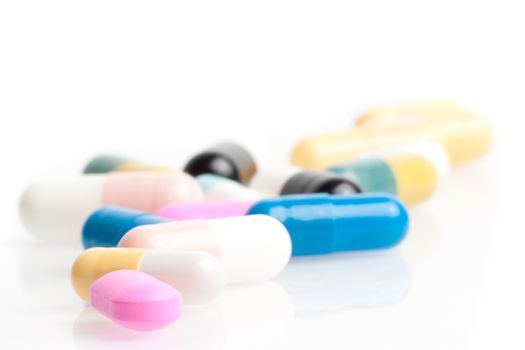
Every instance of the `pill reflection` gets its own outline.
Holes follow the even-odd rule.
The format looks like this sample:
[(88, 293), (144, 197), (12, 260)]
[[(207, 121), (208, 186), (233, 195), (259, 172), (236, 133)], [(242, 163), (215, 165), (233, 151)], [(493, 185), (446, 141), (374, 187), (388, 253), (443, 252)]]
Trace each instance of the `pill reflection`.
[(216, 302), (203, 306), (185, 307), (181, 318), (171, 326), (153, 333), (140, 333), (125, 329), (110, 322), (90, 307), (86, 307), (78, 316), (73, 326), (72, 332), (75, 343), (78, 349), (109, 348), (113, 349), (176, 348), (192, 349), (219, 348), (230, 348), (239, 347), (249, 342), (250, 348), (261, 349), (269, 348), (270, 344), (278, 338), (285, 336), (293, 320), (293, 305), (285, 289), (276, 282), (261, 282), (263, 283), (243, 284), (228, 287)]
[(410, 268), (395, 250), (375, 252), (344, 253), (327, 256), (299, 257), (293, 259), (285, 270), (278, 276), (277, 281), (285, 287), (293, 301), (296, 317), (308, 317), (332, 314), (354, 309), (384, 307), (396, 304), (403, 300), (409, 293), (412, 279)]

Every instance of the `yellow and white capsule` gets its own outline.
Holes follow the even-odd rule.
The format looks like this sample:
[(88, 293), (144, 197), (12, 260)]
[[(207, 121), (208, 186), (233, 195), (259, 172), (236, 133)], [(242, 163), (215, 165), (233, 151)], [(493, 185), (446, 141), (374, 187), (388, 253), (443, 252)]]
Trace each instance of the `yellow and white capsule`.
[(71, 280), (76, 293), (84, 300), (89, 301), (91, 285), (100, 277), (110, 272), (118, 270), (137, 270), (148, 274), (172, 286), (182, 294), (185, 303), (194, 304), (204, 303), (213, 300), (222, 291), (224, 284), (224, 275), (222, 265), (213, 255), (202, 252), (190, 252), (182, 251), (178, 252), (132, 248), (91, 248), (82, 253), (74, 262), (71, 272)]

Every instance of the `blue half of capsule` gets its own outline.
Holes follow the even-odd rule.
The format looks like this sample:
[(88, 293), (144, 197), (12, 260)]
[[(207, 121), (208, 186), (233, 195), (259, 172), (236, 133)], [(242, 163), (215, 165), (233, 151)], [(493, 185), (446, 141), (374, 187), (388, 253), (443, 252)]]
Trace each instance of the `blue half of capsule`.
[(389, 195), (363, 194), (348, 196), (333, 196), (325, 194), (312, 194), (308, 195), (290, 195), (258, 202), (246, 214), (264, 214), (269, 215), (281, 221), (288, 230), (292, 241), (292, 255), (300, 255), (323, 254), (340, 251), (347, 251), (389, 248), (396, 245), (403, 240), (408, 230), (409, 224), (409, 219), (407, 211), (403, 204), (395, 198)]
[(136, 226), (168, 222), (173, 220), (161, 218), (146, 212), (113, 206), (107, 206), (94, 211), (88, 218), (84, 224), (82, 231), (82, 243), (85, 249), (96, 247), (116, 247), (121, 238), (130, 230)]

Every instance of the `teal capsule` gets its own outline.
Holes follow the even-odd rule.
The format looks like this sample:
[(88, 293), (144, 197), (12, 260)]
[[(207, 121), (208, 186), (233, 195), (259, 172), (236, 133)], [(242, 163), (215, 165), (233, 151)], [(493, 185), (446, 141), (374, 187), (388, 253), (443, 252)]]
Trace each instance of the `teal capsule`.
[(161, 172), (170, 171), (169, 167), (158, 165), (152, 165), (130, 159), (124, 157), (109, 155), (101, 155), (95, 157), (89, 161), (82, 173), (88, 174), (107, 173), (117, 171), (133, 171), (156, 172)]

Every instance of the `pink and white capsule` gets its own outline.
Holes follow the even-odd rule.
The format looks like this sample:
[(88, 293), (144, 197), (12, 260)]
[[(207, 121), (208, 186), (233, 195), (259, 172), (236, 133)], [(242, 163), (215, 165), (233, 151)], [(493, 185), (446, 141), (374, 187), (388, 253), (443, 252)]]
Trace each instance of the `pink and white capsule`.
[(266, 215), (250, 215), (246, 216), (209, 220), (191, 220), (139, 226), (129, 231), (119, 242), (119, 247), (131, 247), (149, 249), (160, 249), (202, 251), (208, 252), (215, 256), (222, 262), (224, 270), (226, 283), (231, 283), (270, 279), (282, 271), (288, 263), (291, 253), (291, 241), (287, 230), (279, 220)]
[(28, 186), (22, 195), (19, 208), (22, 221), (28, 230), (40, 238), (61, 241), (80, 242), (80, 235), (83, 223), (90, 214), (101, 206), (110, 205), (115, 205), (150, 212), (172, 203), (199, 201), (204, 200), (204, 195), (198, 183), (189, 175), (181, 172), (157, 173), (148, 173), (116, 172), (107, 174), (84, 175), (66, 178), (58, 178), (39, 181)]

